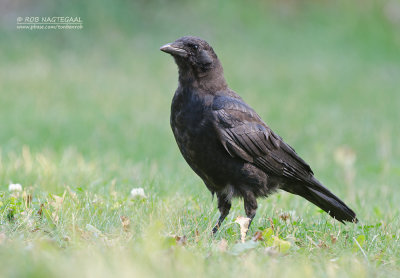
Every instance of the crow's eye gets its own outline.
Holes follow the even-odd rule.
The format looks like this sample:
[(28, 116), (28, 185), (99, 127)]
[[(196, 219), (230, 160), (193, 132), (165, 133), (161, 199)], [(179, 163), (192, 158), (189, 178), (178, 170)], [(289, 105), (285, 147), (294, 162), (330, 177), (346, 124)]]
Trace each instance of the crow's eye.
[(190, 43), (190, 44), (187, 45), (192, 49), (197, 50), (198, 49), (198, 45)]

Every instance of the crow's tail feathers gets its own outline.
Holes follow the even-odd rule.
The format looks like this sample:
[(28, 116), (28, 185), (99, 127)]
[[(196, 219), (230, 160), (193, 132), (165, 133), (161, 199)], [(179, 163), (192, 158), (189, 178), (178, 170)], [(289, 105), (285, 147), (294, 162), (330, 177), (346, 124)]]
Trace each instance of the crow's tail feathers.
[(286, 187), (282, 188), (284, 190), (297, 195), (301, 196), (314, 204), (326, 212), (331, 216), (337, 220), (343, 223), (345, 221), (357, 223), (358, 221), (355, 213), (342, 201), (321, 184), (318, 180), (313, 177), (310, 182)]

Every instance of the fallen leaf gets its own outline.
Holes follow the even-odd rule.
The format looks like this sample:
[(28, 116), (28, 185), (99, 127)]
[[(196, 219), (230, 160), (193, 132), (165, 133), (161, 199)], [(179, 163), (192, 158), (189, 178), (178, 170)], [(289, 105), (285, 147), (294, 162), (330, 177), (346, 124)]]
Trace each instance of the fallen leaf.
[(176, 243), (179, 245), (183, 246), (187, 244), (187, 238), (184, 234), (183, 236), (175, 236)]
[(354, 237), (355, 241), (353, 244), (353, 251), (355, 252), (360, 249), (361, 251), (363, 247), (364, 247), (366, 239), (365, 235), (361, 234), (363, 235), (360, 235), (355, 238)]
[(324, 249), (328, 248), (328, 246), (324, 241), (320, 241), (318, 245), (319, 248), (323, 248)]
[(279, 216), (280, 219), (286, 222), (290, 217), (290, 214), (288, 213), (281, 213)]
[(337, 242), (337, 237), (333, 235), (330, 235), (331, 239), (331, 243), (334, 244)]
[(262, 232), (263, 240), (264, 238), (263, 245), (266, 246), (272, 246), (274, 241), (273, 234), (273, 230), (272, 228), (268, 228), (266, 229)]
[(238, 216), (235, 222), (239, 224), (240, 228), (241, 238), (241, 242), (243, 243), (245, 242), (245, 238), (247, 233), (250, 222), (251, 219), (246, 217)]
[(177, 245), (177, 243), (176, 236), (172, 235), (169, 235), (163, 238), (164, 239), (163, 244), (165, 248), (169, 248)]
[(255, 241), (264, 241), (264, 240), (263, 236), (262, 231), (256, 231), (254, 235), (253, 236), (252, 240)]
[(281, 253), (285, 253), (290, 249), (291, 245), (292, 244), (288, 241), (283, 240), (276, 236), (274, 236), (274, 241), (273, 246), (276, 246), (278, 251)]
[(38, 211), (37, 210), (37, 214), (41, 217), (42, 216), (44, 204), (42, 204), (44, 203), (40, 204), (40, 207)]

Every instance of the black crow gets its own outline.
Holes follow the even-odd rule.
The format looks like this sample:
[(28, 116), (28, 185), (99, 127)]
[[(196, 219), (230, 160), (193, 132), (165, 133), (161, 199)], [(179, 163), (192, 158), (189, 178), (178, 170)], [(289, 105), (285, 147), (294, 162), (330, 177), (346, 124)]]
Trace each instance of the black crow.
[(184, 158), (193, 170), (202, 179), (209, 190), (217, 195), (220, 216), (213, 232), (217, 231), (230, 210), (232, 197), (243, 197), (246, 216), (252, 220), (256, 214), (257, 204), (256, 197), (266, 197), (278, 189), (299, 195), (316, 205), (340, 222), (357, 222), (356, 214), (342, 201), (332, 193), (315, 178), (309, 165), (301, 158), (297, 154), (293, 148), (287, 144), (265, 124), (259, 116), (241, 97), (228, 87), (223, 74), (223, 68), (212, 47), (205, 41), (197, 37), (186, 36), (163, 46), (159, 49), (172, 55), (179, 69), (179, 84), (172, 101), (170, 123), (178, 146)]

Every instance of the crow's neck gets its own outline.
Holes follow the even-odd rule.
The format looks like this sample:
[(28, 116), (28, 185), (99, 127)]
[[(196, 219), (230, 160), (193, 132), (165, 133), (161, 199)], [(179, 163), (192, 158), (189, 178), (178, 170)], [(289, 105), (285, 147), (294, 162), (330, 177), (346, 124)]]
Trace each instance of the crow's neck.
[(190, 66), (184, 65), (179, 65), (179, 82), (180, 86), (185, 87), (191, 87), (196, 88), (212, 93), (223, 90), (227, 89), (227, 84), (224, 77), (222, 65), (218, 62), (213, 68), (206, 71), (202, 72)]

